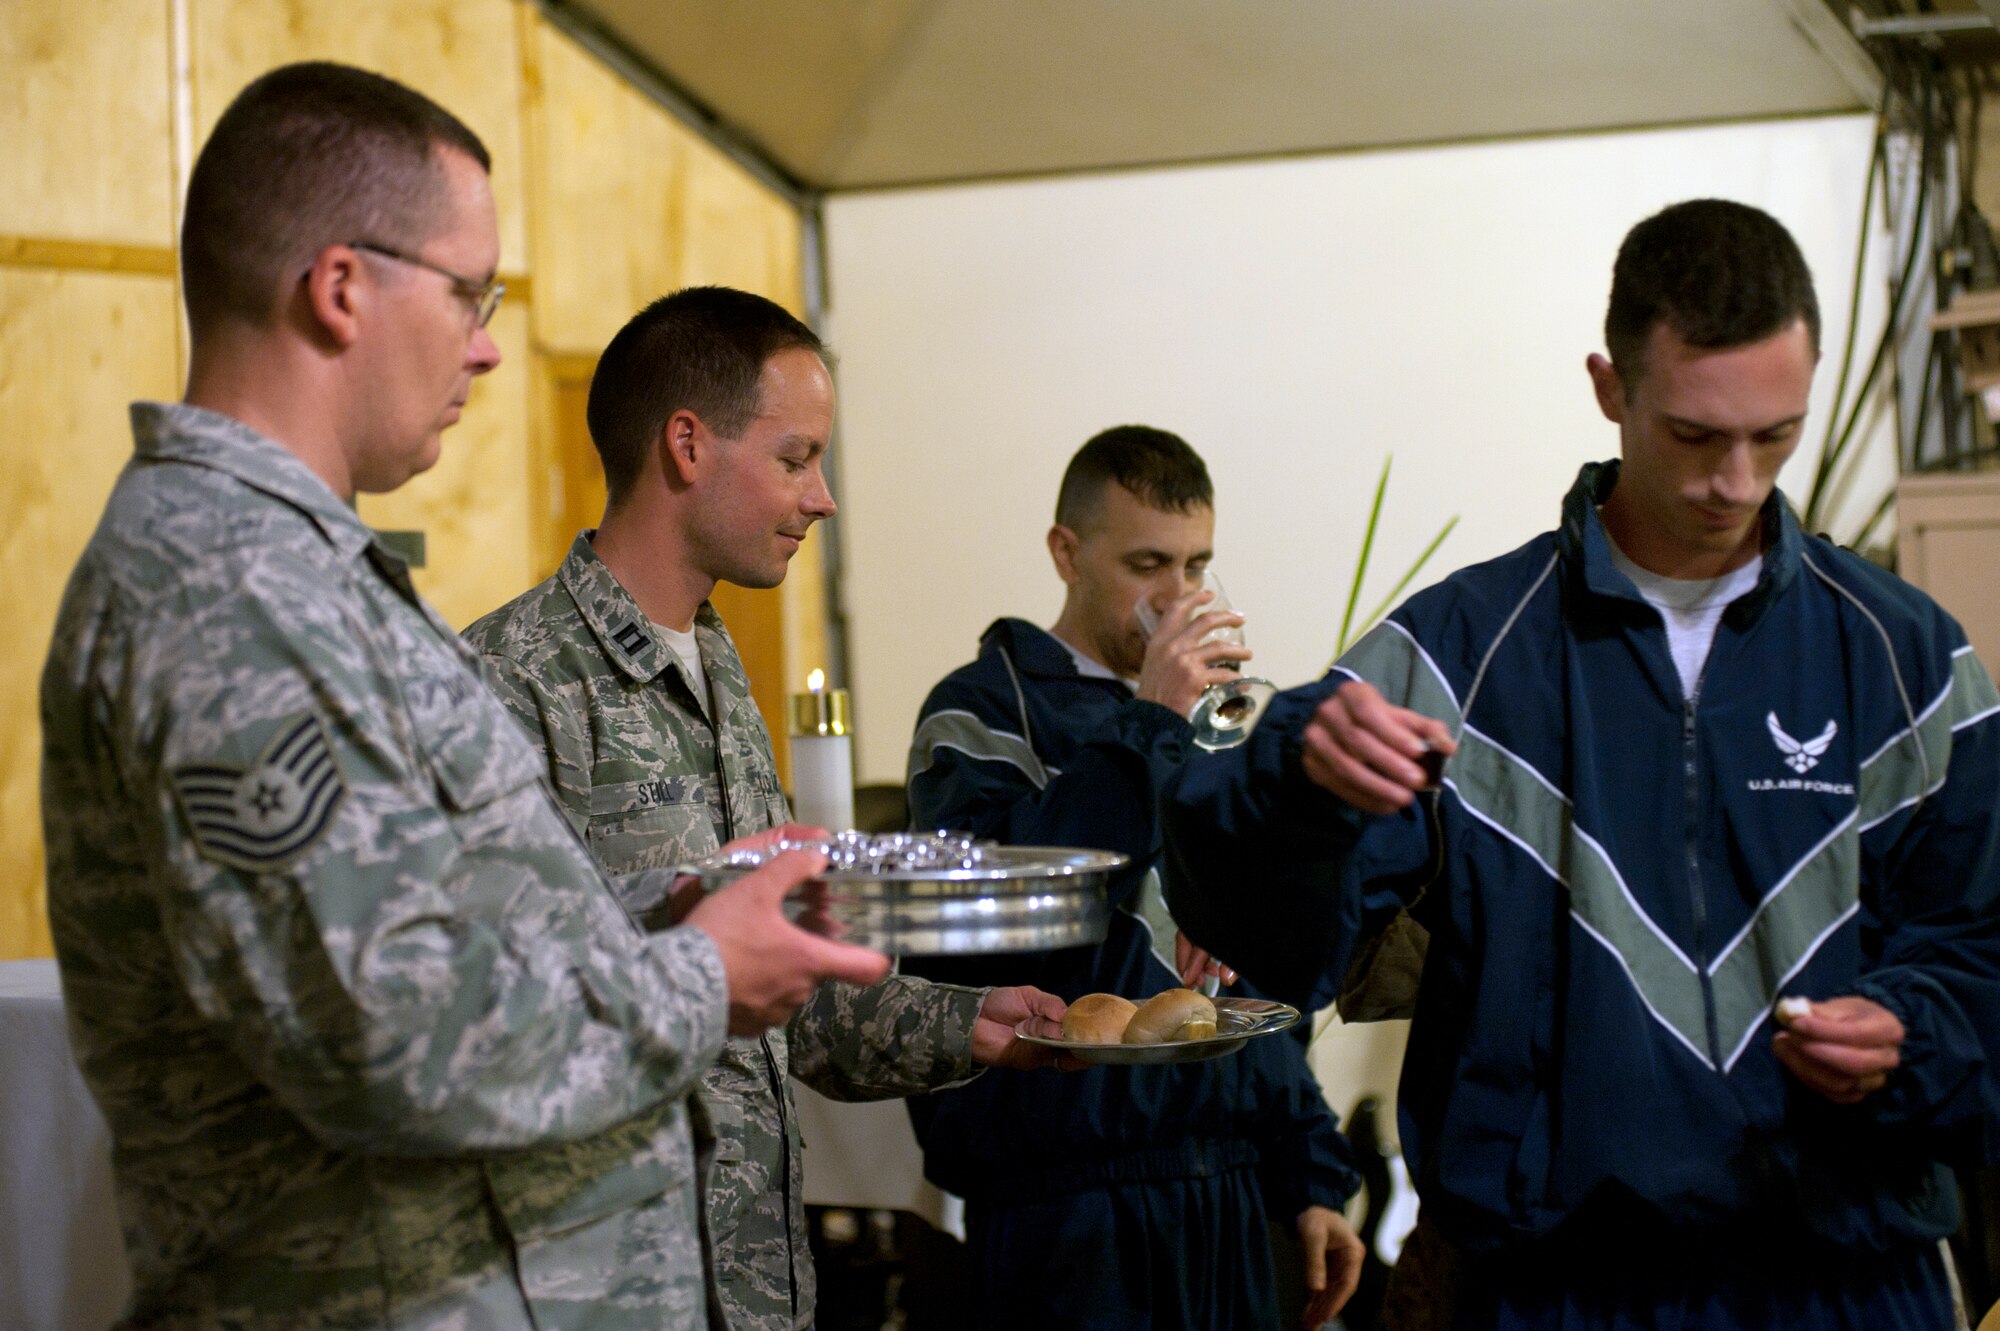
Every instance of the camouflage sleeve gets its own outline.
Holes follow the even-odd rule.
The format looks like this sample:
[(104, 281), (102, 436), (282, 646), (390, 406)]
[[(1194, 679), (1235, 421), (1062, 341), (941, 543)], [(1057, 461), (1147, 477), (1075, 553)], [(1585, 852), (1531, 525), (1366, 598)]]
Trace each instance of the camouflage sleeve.
[(788, 1030), (791, 1074), (822, 1095), (841, 1101), (879, 1100), (925, 1093), (964, 1081), (978, 1071), (972, 1064), (972, 1028), (988, 991), (932, 982), (912, 976), (892, 975), (877, 985), (861, 987), (835, 982), (824, 983), (791, 1020)]
[(591, 809), (591, 766), (587, 720), (553, 696), (532, 674), (511, 658), (484, 651), (480, 657), (481, 673), (489, 687), (526, 731), (530, 742), (547, 757), (549, 781), (565, 814), (580, 833), (588, 826)]
[(382, 630), (281, 551), (259, 551), (229, 587), (160, 598), (97, 684), (115, 704), (112, 741), (134, 800), (157, 806), (136, 828), (158, 866), (156, 928), (192, 1002), (285, 1104), (329, 1144), (362, 1153), (456, 1155), (591, 1136), (695, 1085), (724, 1041), (728, 993), (718, 952), (701, 933), (680, 929), (649, 940), (625, 913), (542, 785), (538, 760), (457, 649), (433, 638), (409, 661), (386, 662)]

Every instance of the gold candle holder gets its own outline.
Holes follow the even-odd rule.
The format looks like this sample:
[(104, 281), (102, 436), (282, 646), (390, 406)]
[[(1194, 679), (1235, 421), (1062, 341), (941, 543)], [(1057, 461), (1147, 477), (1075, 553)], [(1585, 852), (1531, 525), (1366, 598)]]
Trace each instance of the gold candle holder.
[(808, 692), (789, 695), (789, 720), (794, 814), (799, 822), (837, 832), (854, 827), (853, 760), (848, 691), (824, 688), (825, 674), (816, 668), (808, 677)]
[(843, 689), (824, 689), (822, 672), (815, 670), (808, 678), (808, 692), (789, 694), (789, 733), (793, 736), (828, 736), (851, 734), (849, 691)]

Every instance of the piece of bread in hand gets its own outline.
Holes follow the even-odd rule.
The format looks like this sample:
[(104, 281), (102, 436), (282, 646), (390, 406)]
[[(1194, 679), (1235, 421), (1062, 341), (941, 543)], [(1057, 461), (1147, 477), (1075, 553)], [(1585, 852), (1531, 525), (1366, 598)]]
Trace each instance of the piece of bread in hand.
[(1123, 1042), (1128, 1044), (1177, 1042), (1213, 1038), (1217, 1033), (1216, 1008), (1207, 997), (1185, 988), (1174, 988), (1162, 992), (1139, 1007), (1123, 1031)]
[(1074, 1043), (1099, 1044), (1115, 1044), (1120, 1042), (1127, 1025), (1138, 1009), (1137, 1005), (1120, 996), (1106, 993), (1093, 993), (1081, 997), (1069, 1005), (1061, 1023), (1062, 1039)]

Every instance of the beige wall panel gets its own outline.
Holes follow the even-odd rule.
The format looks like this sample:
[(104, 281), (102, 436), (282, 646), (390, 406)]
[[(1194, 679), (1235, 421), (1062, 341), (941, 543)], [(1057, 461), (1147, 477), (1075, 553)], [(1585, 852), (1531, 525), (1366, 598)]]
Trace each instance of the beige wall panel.
[(6, 572), (0, 595), (10, 632), (0, 639), (0, 866), (0, 960), (48, 955), (39, 802), (38, 682), (61, 592), (118, 472), (132, 452), (126, 405), (134, 398), (174, 398), (177, 313), (172, 279), (163, 277), (0, 270), (0, 414), (10, 445), (0, 453), (0, 565)]
[(5, 71), (10, 94), (0, 99), (0, 212), (0, 234), (157, 246), (171, 245), (174, 233), (171, 154), (167, 0), (94, 0), (86, 6), (59, 0), (7, 0), (0, 4), (0, 69)]
[(676, 122), (568, 39), (539, 20), (535, 23), (527, 108), (535, 173), (535, 332), (540, 345), (569, 354), (595, 355), (638, 307), (678, 286), (681, 180), (688, 136)]
[(588, 432), (587, 413), (588, 390), (596, 362), (596, 357), (536, 354), (537, 370), (531, 377), (531, 398), (536, 420), (535, 445), (536, 485), (530, 497), (541, 528), (536, 566), (546, 575), (560, 565), (579, 531), (597, 526), (605, 507), (606, 494), (601, 464)]
[(839, 678), (836, 663), (831, 659), (827, 628), (824, 551), (829, 529), (817, 523), (793, 558), (783, 588), (785, 636), (784, 641), (784, 681), (786, 693), (803, 691), (807, 675), (816, 668), (826, 672), (832, 685), (851, 688), (851, 681)]
[(427, 543), (427, 566), (414, 574), (418, 587), (452, 626), (460, 628), (520, 593), (545, 575), (533, 506), (527, 310), (503, 304), (490, 327), (503, 358), (501, 366), (475, 383), (463, 420), (445, 433), (441, 459), (435, 467), (392, 494), (363, 496), (357, 508), (366, 522), (378, 528), (423, 530)]
[(440, 102), (481, 136), (491, 154), (504, 269), (519, 270), (527, 254), (520, 116), (520, 54), (512, 0), (213, 0), (188, 0), (191, 11), (195, 139), (198, 148), (230, 100), (253, 78), (283, 63), (307, 59), (330, 59), (360, 66), (402, 81)]
[(717, 284), (737, 287), (764, 295), (802, 315), (800, 225), (797, 211), (711, 147), (690, 137), (683, 212), (685, 231), (680, 277), (682, 285)]

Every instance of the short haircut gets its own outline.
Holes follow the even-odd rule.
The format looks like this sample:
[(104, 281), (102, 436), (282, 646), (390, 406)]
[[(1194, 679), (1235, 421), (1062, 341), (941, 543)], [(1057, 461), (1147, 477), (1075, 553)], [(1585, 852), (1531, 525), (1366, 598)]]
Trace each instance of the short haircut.
[(610, 505), (615, 508), (629, 495), (642, 473), (645, 456), (671, 415), (690, 410), (709, 430), (726, 439), (737, 439), (755, 418), (760, 406), (760, 376), (769, 358), (798, 347), (826, 359), (825, 347), (816, 333), (782, 307), (763, 297), (724, 286), (689, 287), (658, 299), (634, 316), (613, 338), (600, 357), (590, 384), (587, 406), (588, 429), (602, 461)]
[(415, 91), (380, 75), (330, 62), (306, 62), (273, 69), (246, 86), (224, 111), (196, 160), (189, 182), (181, 240), (183, 283), (191, 328), (197, 335), (220, 319), (235, 318), (261, 325), (271, 314), (282, 291), (299, 278), (328, 245), (362, 242), (415, 251), (445, 224), (450, 198), (438, 157), (439, 146), (459, 150), (490, 172), (490, 156), (477, 136), (449, 112)]
[(1777, 334), (1803, 318), (1816, 356), (1820, 341), (1820, 316), (1810, 270), (1793, 237), (1774, 217), (1752, 206), (1713, 198), (1674, 204), (1635, 226), (1623, 241), (1616, 260), (1605, 328), (1606, 347), (1629, 392), (1644, 372), (1644, 350), (1654, 324), (1665, 321), (1688, 346), (1716, 349), (1745, 345)]
[(1146, 505), (1168, 512), (1185, 513), (1197, 507), (1213, 507), (1213, 488), (1206, 466), (1198, 454), (1180, 437), (1164, 430), (1138, 425), (1123, 425), (1104, 430), (1086, 442), (1070, 461), (1060, 484), (1054, 521), (1080, 533), (1097, 518), (1106, 484), (1115, 483)]

